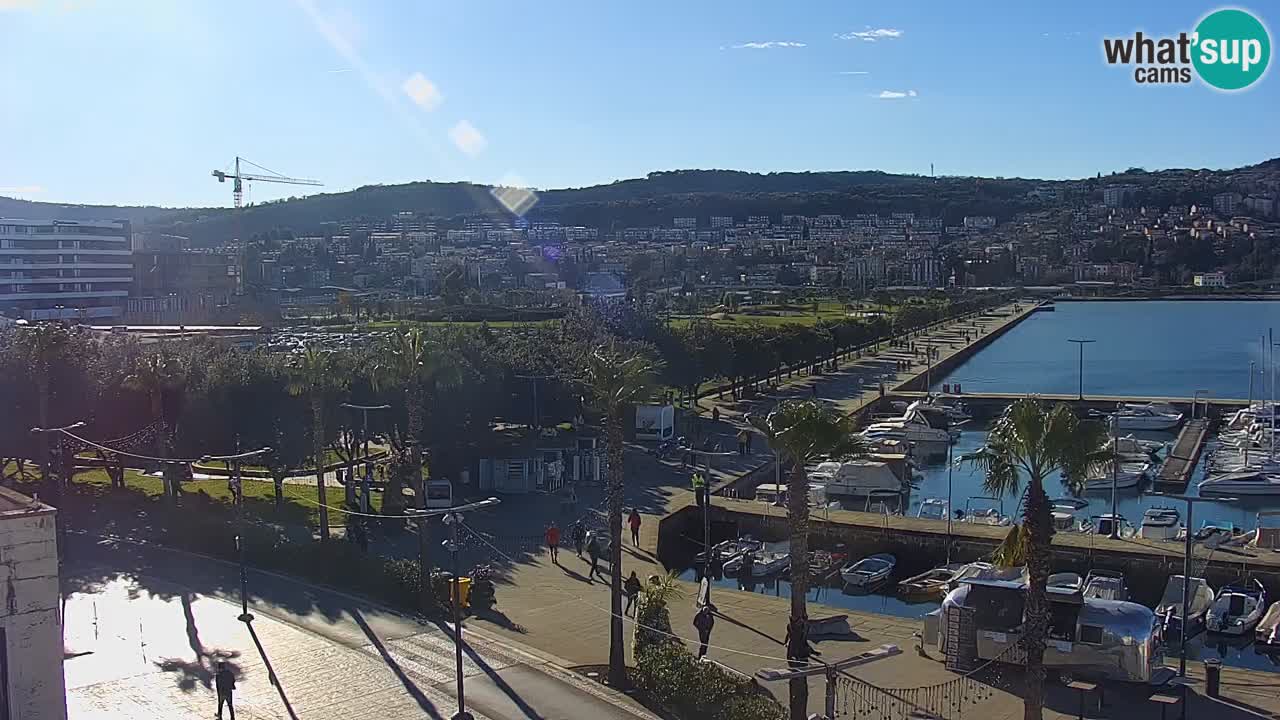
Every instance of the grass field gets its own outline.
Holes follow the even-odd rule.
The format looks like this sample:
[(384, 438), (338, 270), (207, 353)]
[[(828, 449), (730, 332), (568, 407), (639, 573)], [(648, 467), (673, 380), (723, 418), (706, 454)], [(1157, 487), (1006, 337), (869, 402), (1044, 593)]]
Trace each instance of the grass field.
[(852, 303), (849, 309), (837, 299), (818, 300), (815, 314), (813, 303), (784, 305), (760, 305), (740, 307), (737, 313), (708, 313), (697, 316), (672, 316), (672, 326), (686, 326), (697, 320), (709, 320), (718, 325), (726, 326), (752, 324), (775, 326), (794, 324), (812, 326), (822, 321), (834, 321), (848, 319), (860, 312), (894, 312), (897, 306), (883, 306), (867, 302)]

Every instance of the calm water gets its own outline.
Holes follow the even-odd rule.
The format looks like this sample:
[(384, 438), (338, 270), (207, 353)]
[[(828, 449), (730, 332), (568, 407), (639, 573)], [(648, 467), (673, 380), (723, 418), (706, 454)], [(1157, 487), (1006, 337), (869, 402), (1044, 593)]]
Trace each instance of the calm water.
[(1249, 361), (1261, 361), (1260, 337), (1273, 327), (1280, 331), (1280, 301), (1142, 301), (1057, 302), (1055, 312), (1037, 312), (938, 381), (961, 384), (968, 392), (1075, 393), (1079, 386), (1079, 349), (1068, 338), (1096, 339), (1084, 349), (1084, 388), (1085, 394), (1190, 397), (1198, 390), (1208, 390), (1213, 397), (1247, 397)]

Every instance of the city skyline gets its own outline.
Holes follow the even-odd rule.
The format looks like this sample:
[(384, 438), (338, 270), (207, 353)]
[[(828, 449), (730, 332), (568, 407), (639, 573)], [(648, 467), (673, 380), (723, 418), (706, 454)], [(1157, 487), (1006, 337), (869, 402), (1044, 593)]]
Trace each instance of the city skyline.
[[(1218, 6), (1200, 3), (1082, 4), (1066, 9), (1005, 3), (982, 6), (858, 7), (818, 2), (800, 14), (781, 8), (742, 9), (725, 3), (648, 6), (642, 10), (569, 4), (531, 12), (511, 3), (446, 7), (401, 3), (372, 8), (304, 0), (274, 3), (108, 4), (13, 0), (0, 3), (0, 40), (17, 60), (0, 67), (0, 88), (24, 110), (0, 115), (0, 135), (11, 140), (0, 176), (0, 194), (36, 201), (171, 206), (228, 206), (231, 190), (208, 176), (240, 155), (289, 175), (320, 179), (326, 192), (423, 180), (518, 184), (544, 188), (583, 187), (675, 168), (723, 168), (755, 172), (849, 170), (949, 175), (1067, 179), (1138, 168), (1247, 166), (1280, 154), (1260, 141), (1276, 123), (1280, 93), (1271, 77), (1242, 93), (1225, 94), (1201, 85), (1140, 87), (1128, 70), (1105, 64), (1101, 39), (1133, 32), (1178, 33)], [(251, 187), (250, 202), (300, 195), (301, 188), (260, 184)], [(74, 53), (47, 53), (51, 36)], [(90, 110), (66, 99), (93, 98)]]

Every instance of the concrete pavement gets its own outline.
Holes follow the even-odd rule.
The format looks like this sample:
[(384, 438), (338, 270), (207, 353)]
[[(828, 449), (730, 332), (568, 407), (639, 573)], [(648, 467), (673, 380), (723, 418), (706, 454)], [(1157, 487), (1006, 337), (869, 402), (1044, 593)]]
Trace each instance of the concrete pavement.
[[(238, 574), (234, 566), (158, 548), (73, 537), (75, 564), (64, 569), (67, 700), (71, 718), (121, 717), (142, 718), (210, 717), (217, 705), (211, 682), (218, 661), (226, 662), (237, 676), (236, 715), (245, 718), (449, 718), (456, 709), (454, 644), (449, 626), (424, 625), (349, 596), (252, 570), (249, 574), (254, 621), (249, 627), (238, 621)], [(564, 719), (586, 717), (625, 720), (653, 717), (628, 699), (559, 668), (547, 656), (466, 628), (464, 666), (468, 707), (480, 720)]]

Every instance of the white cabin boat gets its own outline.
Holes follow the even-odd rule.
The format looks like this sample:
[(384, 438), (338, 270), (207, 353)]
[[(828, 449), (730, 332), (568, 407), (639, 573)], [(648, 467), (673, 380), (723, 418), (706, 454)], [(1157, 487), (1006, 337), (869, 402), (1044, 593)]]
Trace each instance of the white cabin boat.
[(1126, 402), (1111, 417), (1111, 421), (1118, 429), (1131, 430), (1169, 430), (1177, 427), (1183, 421), (1183, 414), (1165, 403), (1132, 404)]
[(903, 483), (887, 463), (873, 460), (858, 459), (840, 462), (830, 461), (820, 463), (809, 473), (811, 481), (824, 484), (826, 496), (863, 496), (875, 491), (891, 491), (900, 493), (903, 489)]
[(1087, 575), (1083, 594), (1086, 599), (1094, 599), (1124, 601), (1128, 600), (1127, 587), (1123, 574), (1116, 572), (1100, 570), (1093, 570)]
[(1260, 471), (1245, 470), (1238, 472), (1231, 472), (1213, 475), (1198, 484), (1198, 488), (1201, 494), (1215, 494), (1236, 496), (1240, 495), (1259, 496), (1280, 495), (1280, 473), (1273, 474)]
[(1214, 594), (1205, 579), (1194, 577), (1190, 579), (1189, 611), (1186, 618), (1182, 617), (1183, 603), (1183, 591), (1184, 575), (1174, 575), (1169, 578), (1163, 595), (1156, 609), (1156, 615), (1163, 623), (1166, 637), (1178, 637), (1181, 633), (1181, 626), (1184, 620), (1187, 624), (1187, 636), (1191, 637), (1201, 632), (1204, 628), (1204, 619), (1214, 600)]
[(1229, 635), (1245, 635), (1253, 632), (1266, 608), (1265, 591), (1262, 586), (1255, 581), (1255, 586), (1241, 585), (1230, 585), (1222, 587), (1207, 613), (1205, 620), (1206, 628), (1211, 632)]
[(1140, 528), (1139, 535), (1142, 539), (1159, 540), (1177, 540), (1181, 531), (1179, 511), (1173, 508), (1159, 507), (1154, 507), (1145, 510)]
[(1113, 486), (1119, 490), (1134, 489), (1144, 484), (1149, 477), (1152, 469), (1152, 463), (1142, 460), (1121, 460), (1113, 476), (1112, 462), (1106, 463), (1087, 476), (1084, 483), (1085, 492), (1092, 492), (1111, 491)]

